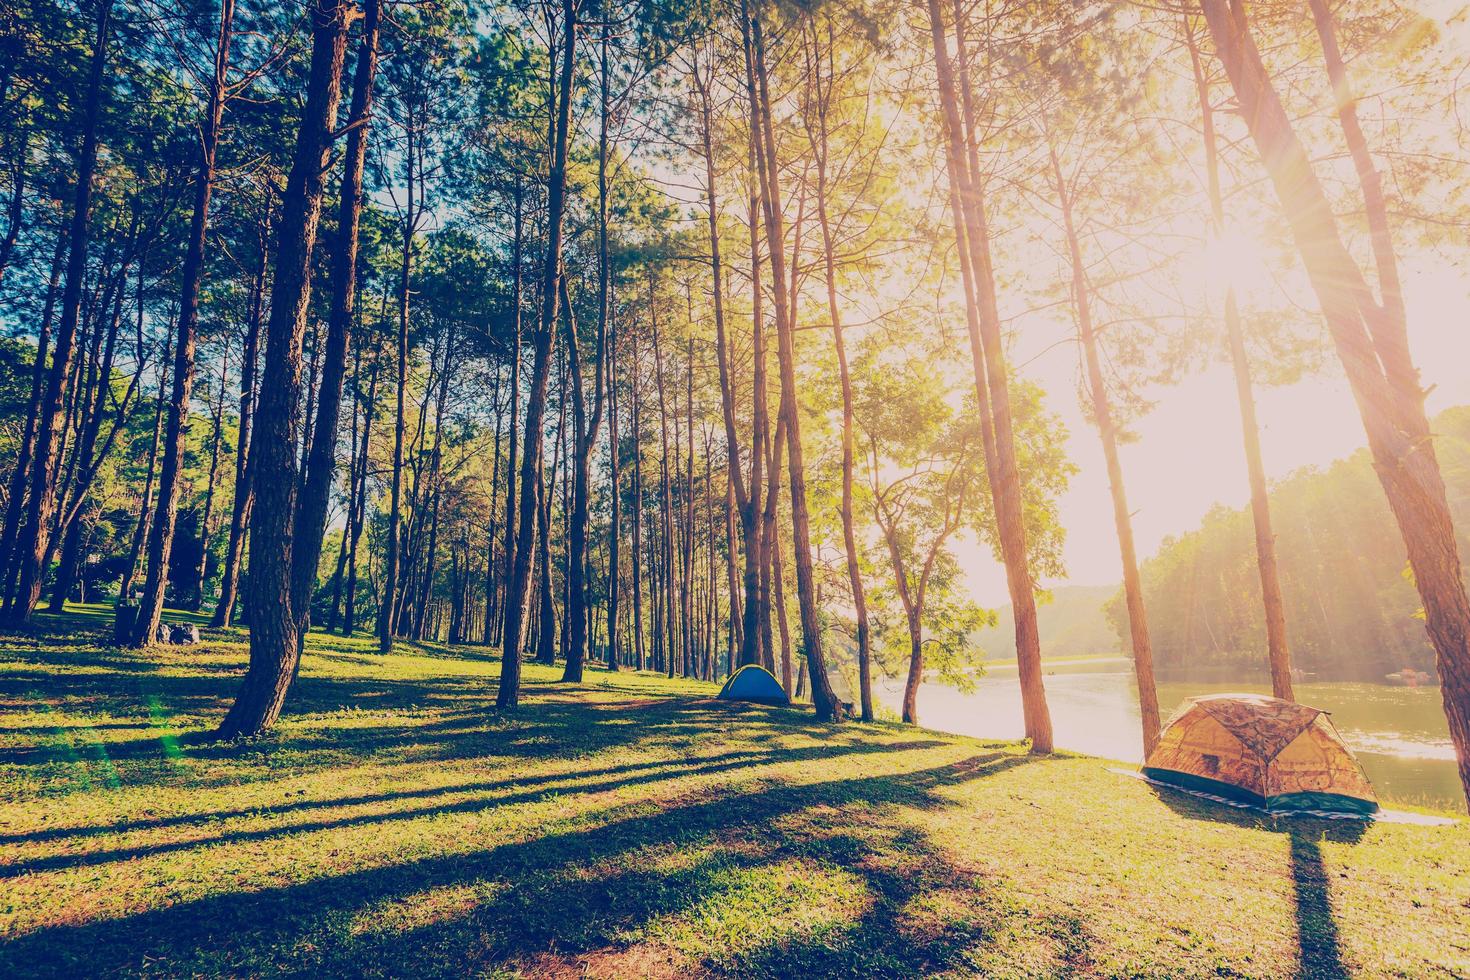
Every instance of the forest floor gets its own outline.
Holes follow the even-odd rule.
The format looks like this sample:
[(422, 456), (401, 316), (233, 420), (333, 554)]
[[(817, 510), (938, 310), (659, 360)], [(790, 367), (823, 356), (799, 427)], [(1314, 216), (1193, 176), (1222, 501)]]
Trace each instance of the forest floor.
[(489, 650), (402, 646), (380, 657), (369, 640), (312, 635), (300, 680), (275, 735), (229, 746), (202, 742), (232, 697), (246, 656), (243, 633), (207, 631), (205, 646), (132, 652), (105, 647), (106, 611), (95, 607), (40, 620), (33, 635), (0, 638), (0, 975), (631, 976), (1263, 976), (1465, 976), (1470, 973), (1470, 827), (1280, 821), (1223, 809), (1114, 774), (1103, 760), (1074, 756), (1032, 758), (1017, 744), (984, 742), (891, 724), (818, 727), (806, 711), (713, 702), (711, 685), (595, 669), (579, 689), (556, 684), (559, 671), (528, 665), (521, 709), (508, 717), (494, 712), (497, 659)]

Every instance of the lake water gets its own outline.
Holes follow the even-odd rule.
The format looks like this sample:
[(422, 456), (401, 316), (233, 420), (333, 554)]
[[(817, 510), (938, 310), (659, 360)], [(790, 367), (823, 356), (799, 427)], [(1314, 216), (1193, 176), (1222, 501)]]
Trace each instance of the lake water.
[[(1416, 804), (1464, 812), (1465, 807), (1438, 687), (1411, 688), (1347, 682), (1296, 683), (1297, 700), (1327, 710), (1384, 801)], [(1061, 661), (1044, 664), (1047, 693), (1057, 747), (1135, 763), (1143, 761), (1137, 694), (1130, 661), (1124, 657), (1071, 662)], [(1015, 666), (991, 664), (970, 695), (936, 683), (924, 683), (918, 697), (919, 722), (928, 728), (984, 738), (1020, 739), (1024, 732)], [(1270, 693), (1269, 681), (1264, 683), (1160, 681), (1160, 709), (1166, 720), (1185, 697), (1236, 691)], [(879, 702), (897, 711), (902, 695), (901, 679), (878, 679), (874, 694)]]

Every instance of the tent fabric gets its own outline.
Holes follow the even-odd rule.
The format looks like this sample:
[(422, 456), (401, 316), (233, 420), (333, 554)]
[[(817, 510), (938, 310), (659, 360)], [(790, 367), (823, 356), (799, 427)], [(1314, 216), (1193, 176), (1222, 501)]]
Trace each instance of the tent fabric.
[(787, 705), (791, 702), (784, 690), (774, 676), (762, 666), (749, 664), (742, 667), (729, 677), (717, 696), (722, 699), (735, 700), (777, 705)]
[(1357, 812), (1377, 810), (1376, 796), (1352, 753), (1323, 710), (1261, 695), (1219, 695), (1188, 699), (1165, 726), (1158, 745), (1145, 762), (1144, 774), (1159, 780), (1245, 800), (1271, 809), (1336, 808)]

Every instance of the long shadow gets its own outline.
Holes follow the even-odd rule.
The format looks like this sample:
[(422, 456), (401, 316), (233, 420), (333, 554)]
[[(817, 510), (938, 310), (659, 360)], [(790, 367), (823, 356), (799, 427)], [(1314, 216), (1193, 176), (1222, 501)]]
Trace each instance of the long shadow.
[[(778, 784), (726, 794), (696, 793), (649, 814), (647, 800), (589, 814), (567, 829), (459, 855), (436, 856), (248, 892), (224, 893), (110, 921), (41, 929), (0, 945), (0, 976), (104, 975), (148, 970), (153, 973), (458, 975), (490, 971), (534, 954), (599, 949), (654, 918), (690, 908), (726, 887), (724, 875), (700, 872), (711, 861), (718, 868), (800, 855), (802, 851), (786, 850), (775, 827), (815, 805), (866, 817), (891, 804), (929, 809), (954, 805), (941, 791), (1032, 761), (1031, 757), (997, 754), (892, 776), (841, 779), (801, 785)], [(364, 926), (387, 903), (410, 911), (425, 908), (431, 921), (385, 937)], [(427, 896), (467, 890), (473, 898), (453, 914), (441, 913)], [(662, 868), (654, 857), (669, 847), (707, 857)], [(893, 955), (910, 967), (934, 957), (928, 948), (904, 954), (896, 947)], [(820, 856), (846, 864), (861, 856), (828, 851)], [(727, 847), (732, 837), (743, 837), (750, 847)]]
[(1348, 976), (1339, 932), (1332, 908), (1328, 874), (1325, 869), (1321, 846), (1323, 840), (1356, 844), (1366, 833), (1368, 822), (1360, 819), (1332, 819), (1288, 815), (1274, 816), (1254, 810), (1230, 807), (1164, 787), (1153, 787), (1158, 798), (1176, 813), (1190, 819), (1256, 829), (1288, 836), (1300, 977), (1325, 980)]
[[(834, 749), (826, 747), (758, 755), (705, 765), (697, 760), (681, 772), (653, 771), (577, 785), (549, 785), (545, 783), (572, 783), (585, 777), (576, 773), (524, 781), (543, 784), (540, 788), (484, 798), (483, 794), (522, 785), (521, 781), (511, 780), (428, 791), (385, 794), (366, 803), (467, 793), (481, 794), (478, 798), (451, 803), (431, 802), (426, 805), (377, 814), (329, 818), (244, 831), (230, 832), (198, 838), (21, 860), (0, 865), (0, 880), (31, 873), (100, 865), (216, 845), (246, 843), (367, 823), (384, 824), (415, 820), (423, 817), (482, 812), (504, 807), (539, 802), (553, 796), (586, 795), (666, 781), (677, 775), (681, 777), (711, 775), (782, 762), (819, 758), (826, 759), (849, 754), (882, 753), (943, 744), (931, 742), (899, 746), (883, 743)], [(678, 762), (667, 762), (665, 768), (676, 766)]]
[[(181, 748), (190, 758), (218, 760), (267, 757), (281, 750), (293, 754), (292, 768), (302, 773), (341, 764), (342, 751), (365, 760), (388, 755), (399, 761), (453, 762), (495, 756), (575, 759), (594, 755), (613, 747), (633, 748), (655, 744), (666, 750), (693, 747), (714, 725), (737, 720), (747, 736), (761, 736), (763, 727), (783, 735), (807, 735), (831, 743), (834, 733), (786, 709), (757, 708), (733, 714), (729, 708), (683, 697), (652, 698), (635, 712), (618, 705), (559, 698), (540, 699), (533, 685), (525, 709), (514, 715), (495, 715), (492, 692), (467, 696), (462, 677), (433, 684), (402, 683), (391, 704), (376, 703), (370, 695), (386, 685), (333, 682), (330, 707), (356, 703), (364, 708), (357, 721), (346, 727), (324, 724), (292, 729), (288, 737), (274, 736), (237, 743), (201, 742), (204, 733), (186, 733), (181, 739), (141, 722), (134, 727), (141, 737), (87, 741), (87, 749), (113, 760), (169, 762)], [(140, 699), (139, 715), (148, 716), (147, 704), (157, 704), (165, 717), (178, 708), (178, 695), (153, 693), (181, 681), (211, 714), (219, 711), (220, 695), (198, 678), (165, 678)], [(44, 767), (75, 761), (76, 746), (67, 741), (0, 749), (0, 764)], [(393, 716), (394, 709), (414, 707), (436, 712), (432, 721)], [(318, 710), (310, 683), (303, 683), (296, 711)], [(87, 726), (53, 728), (54, 734), (88, 736), (94, 732)], [(363, 725), (360, 718), (381, 710), (380, 723)], [(193, 715), (205, 714), (201, 707), (191, 708)]]
[(469, 792), (488, 792), (647, 771), (684, 768), (673, 776), (724, 771), (740, 766), (775, 764), (851, 753), (912, 751), (936, 747), (947, 743), (931, 740), (876, 744), (864, 746), (839, 747), (835, 752), (829, 747), (767, 751), (744, 750), (694, 758), (683, 757), (650, 760), (570, 773), (550, 773), (489, 782), (474, 780), (412, 790), (396, 790), (391, 792), (287, 801), (242, 809), (206, 811), (112, 823), (49, 828), (21, 833), (0, 833), (0, 844), (19, 844), (94, 837), (217, 822), (246, 817), (273, 817), (302, 811), (366, 805), (392, 801), (423, 799)]

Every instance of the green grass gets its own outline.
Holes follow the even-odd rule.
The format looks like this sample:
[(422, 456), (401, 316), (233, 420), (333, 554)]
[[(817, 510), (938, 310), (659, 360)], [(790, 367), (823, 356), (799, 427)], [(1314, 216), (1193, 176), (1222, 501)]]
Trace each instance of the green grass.
[(988, 743), (889, 724), (823, 729), (801, 711), (713, 703), (710, 685), (595, 670), (581, 689), (557, 685), (553, 671), (529, 665), (522, 709), (508, 717), (493, 710), (497, 663), (489, 651), (402, 647), (380, 658), (369, 642), (313, 635), (300, 681), (276, 734), (239, 745), (207, 745), (194, 737), (219, 720), (246, 658), (241, 634), (209, 631), (205, 646), (133, 652), (102, 647), (105, 613), (92, 609), (41, 621), (34, 636), (0, 637), (0, 975), (611, 976), (1338, 976), (1465, 976), (1470, 970), (1470, 828), (1270, 821), (1169, 794), (1108, 772), (1103, 760), (1071, 756), (1035, 760), (1014, 744)]

